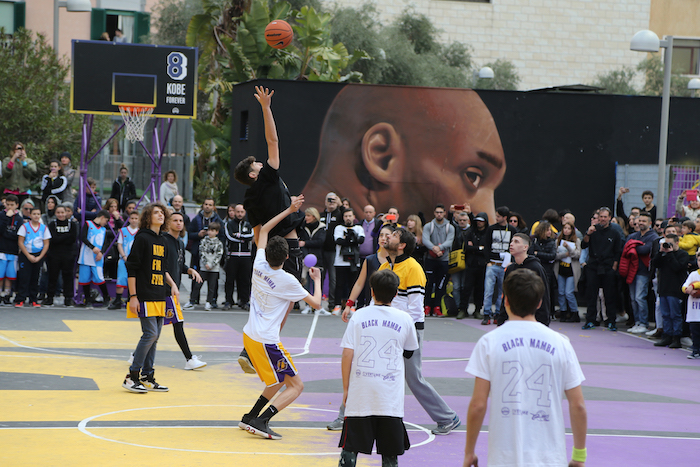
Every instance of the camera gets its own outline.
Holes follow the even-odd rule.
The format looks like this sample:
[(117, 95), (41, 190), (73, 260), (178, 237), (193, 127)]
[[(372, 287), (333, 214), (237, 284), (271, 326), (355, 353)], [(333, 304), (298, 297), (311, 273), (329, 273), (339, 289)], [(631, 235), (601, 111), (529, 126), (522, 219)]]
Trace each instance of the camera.
[(665, 249), (672, 249), (672, 244), (667, 242), (663, 242), (665, 243), (662, 243), (662, 247)]

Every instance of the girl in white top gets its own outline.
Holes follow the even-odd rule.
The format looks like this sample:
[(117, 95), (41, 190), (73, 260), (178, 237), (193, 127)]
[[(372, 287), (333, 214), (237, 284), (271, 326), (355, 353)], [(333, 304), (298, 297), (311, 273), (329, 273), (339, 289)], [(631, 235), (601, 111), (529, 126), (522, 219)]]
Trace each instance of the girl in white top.
[(177, 174), (174, 170), (170, 170), (164, 174), (165, 182), (164, 180), (160, 187), (159, 200), (168, 206), (171, 206), (171, 201), (175, 195), (179, 195), (179, 191), (177, 183)]

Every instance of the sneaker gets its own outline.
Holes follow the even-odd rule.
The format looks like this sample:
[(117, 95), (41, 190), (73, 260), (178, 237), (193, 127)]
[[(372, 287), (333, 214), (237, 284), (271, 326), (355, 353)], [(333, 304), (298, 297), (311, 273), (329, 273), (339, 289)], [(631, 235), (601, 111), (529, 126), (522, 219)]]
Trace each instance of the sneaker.
[(481, 311), (475, 310), (474, 314), (471, 317), (475, 319), (482, 319), (483, 317), (483, 315), (479, 312)]
[(582, 330), (589, 330), (594, 328), (595, 327), (594, 323), (590, 322), (587, 322), (586, 324), (582, 326)]
[(32, 300), (31, 305), (33, 308), (37, 308), (41, 307), (41, 304), (36, 301), (33, 301)]
[(616, 324), (614, 323), (610, 323), (607, 325), (607, 329), (613, 332), (616, 332), (617, 330)]
[(47, 297), (47, 298), (43, 300), (42, 305), (43, 306), (53, 306), (54, 302), (53, 297)]
[(680, 341), (680, 342), (683, 346), (692, 347), (692, 339), (689, 337), (682, 337)]
[(682, 345), (679, 336), (674, 336), (672, 339), (672, 343), (667, 347), (670, 349), (678, 349), (682, 348)]
[(424, 312), (425, 316), (430, 316), (431, 312), (431, 308), (429, 306), (425, 306), (424, 308)]
[(253, 434), (260, 436), (264, 438), (277, 440), (282, 439), (282, 436), (278, 434), (269, 428), (269, 420), (263, 420), (259, 418), (254, 419), (250, 420), (246, 428), (247, 431)]
[(12, 304), (11, 295), (6, 295), (3, 299), (3, 303), (6, 305), (10, 305)]
[(206, 302), (204, 307), (205, 311), (208, 311), (212, 309), (212, 305), (208, 302)]
[(700, 359), (700, 353), (693, 352), (692, 354), (688, 355), (687, 354), (687, 359)]
[(122, 386), (129, 391), (136, 393), (147, 393), (148, 389), (139, 381), (133, 381), (128, 373), (122, 385)]
[(339, 306), (335, 306), (332, 312), (332, 315), (337, 316), (339, 316), (342, 312), (342, 310), (340, 306), (338, 305)]
[(628, 330), (628, 332), (635, 334), (640, 334), (645, 333), (650, 330), (648, 328), (648, 327), (644, 325), (638, 325), (635, 330), (634, 326), (631, 330)]
[(441, 317), (443, 315), (440, 307), (438, 306), (437, 306), (433, 308), (433, 312), (435, 315), (436, 316)]
[(466, 316), (466, 311), (464, 310), (459, 310), (458, 314), (457, 315), (456, 319), (460, 320), (465, 318)]
[(659, 331), (663, 332), (662, 329), (656, 328), (657, 329), (650, 330), (645, 333), (646, 336), (649, 337), (659, 337)]
[(122, 297), (118, 296), (116, 296), (110, 303), (108, 307), (108, 310), (118, 310), (122, 308)]
[(626, 313), (622, 314), (624, 315), (617, 315), (616, 319), (616, 323), (626, 322), (629, 318), (628, 314)]
[(240, 304), (240, 308), (244, 311), (249, 311), (250, 309), (249, 303), (245, 303), (241, 305)]
[(491, 324), (490, 320), (488, 316), (484, 317), (481, 323), (481, 325), (489, 325)]
[(229, 302), (225, 302), (220, 306), (222, 306), (222, 310), (224, 310), (226, 311), (231, 309), (232, 307), (232, 306)]
[(64, 302), (64, 306), (66, 307), (70, 307), (75, 306), (75, 303), (73, 299), (71, 298), (65, 298)]
[(194, 307), (193, 303), (192, 303), (188, 301), (188, 302), (184, 304), (182, 308), (186, 310), (189, 310), (194, 308)]
[(455, 417), (449, 422), (445, 424), (438, 424), (436, 429), (431, 430), (431, 433), (435, 435), (447, 435), (461, 424), (459, 417), (456, 414)]
[(307, 304), (307, 306), (302, 309), (301, 309), (300, 313), (303, 314), (309, 314), (311, 312), (312, 308)]
[(314, 311), (316, 312), (313, 312), (317, 315), (324, 316), (326, 316), (333, 314), (331, 313), (326, 310), (322, 308), (320, 309)]
[(340, 417), (339, 417), (327, 425), (327, 429), (331, 431), (341, 431), (343, 427), (344, 423), (344, 419)]
[(134, 355), (133, 352), (129, 354), (131, 355), (130, 356), (128, 360), (127, 361), (130, 365), (133, 364), (134, 359)]
[(662, 339), (655, 343), (653, 345), (657, 347), (666, 347), (672, 344), (674, 339), (670, 336), (666, 336), (662, 338)]
[(14, 305), (15, 307), (20, 308), (24, 307), (24, 303), (23, 301), (21, 302), (15, 302)]
[(193, 370), (205, 367), (207, 363), (200, 360), (201, 356), (192, 355), (192, 358), (188, 359), (184, 367), (185, 370)]
[(148, 391), (161, 392), (168, 392), (169, 388), (158, 384), (155, 380), (154, 375), (144, 376), (141, 378), (141, 382), (145, 387)]
[(238, 362), (244, 372), (248, 374), (255, 374), (257, 373), (249, 358), (247, 353), (244, 349), (241, 353), (238, 358)]
[(238, 425), (240, 429), (248, 431), (249, 423), (253, 418), (252, 416), (248, 414), (244, 414), (241, 420)]

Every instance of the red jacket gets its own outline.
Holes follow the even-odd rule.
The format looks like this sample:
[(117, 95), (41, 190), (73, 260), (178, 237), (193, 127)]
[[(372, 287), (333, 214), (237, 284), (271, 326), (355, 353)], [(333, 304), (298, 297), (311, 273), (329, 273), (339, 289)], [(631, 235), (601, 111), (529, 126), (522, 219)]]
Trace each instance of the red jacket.
[(619, 274), (624, 278), (627, 284), (631, 284), (636, 276), (639, 266), (639, 261), (640, 259), (636, 250), (636, 247), (645, 244), (641, 241), (637, 240), (630, 240), (625, 243), (621, 257), (618, 269)]

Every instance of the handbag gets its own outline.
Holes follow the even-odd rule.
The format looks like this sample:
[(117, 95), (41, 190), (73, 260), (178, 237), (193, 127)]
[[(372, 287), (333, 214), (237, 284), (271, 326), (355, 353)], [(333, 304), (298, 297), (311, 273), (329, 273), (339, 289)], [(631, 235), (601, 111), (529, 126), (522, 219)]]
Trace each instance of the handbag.
[(462, 271), (466, 268), (465, 255), (464, 248), (454, 250), (449, 253), (448, 267), (448, 271), (451, 275)]

